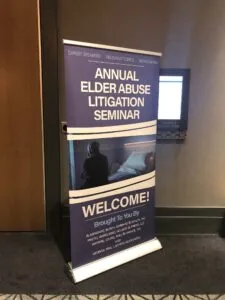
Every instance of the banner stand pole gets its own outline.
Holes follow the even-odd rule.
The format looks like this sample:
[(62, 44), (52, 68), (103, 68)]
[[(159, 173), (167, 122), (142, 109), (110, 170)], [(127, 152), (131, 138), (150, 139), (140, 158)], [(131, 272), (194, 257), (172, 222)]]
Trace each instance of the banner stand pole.
[(138, 245), (127, 249), (123, 251), (116, 253), (101, 259), (74, 269), (72, 268), (72, 264), (70, 261), (67, 265), (69, 274), (71, 279), (72, 278), (74, 283), (77, 283), (97, 275), (114, 268), (120, 266), (133, 260), (144, 256), (156, 251), (162, 249), (162, 246), (160, 242), (156, 237), (154, 239)]

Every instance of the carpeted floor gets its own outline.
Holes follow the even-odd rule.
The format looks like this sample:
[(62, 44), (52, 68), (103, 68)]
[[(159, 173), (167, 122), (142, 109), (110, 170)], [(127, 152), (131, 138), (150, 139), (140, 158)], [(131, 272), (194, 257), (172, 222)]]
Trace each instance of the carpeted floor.
[[(167, 236), (159, 238), (163, 245), (164, 249), (136, 260), (87, 280), (75, 285), (70, 281), (65, 272), (65, 263), (57, 247), (51, 238), (44, 234), (19, 233), (10, 234), (2, 233), (0, 236), (0, 295), (0, 299), (22, 299), (18, 294), (26, 294), (28, 298), (23, 299), (49, 299), (51, 295), (61, 295), (59, 299), (70, 299), (68, 295), (94, 295), (98, 294), (107, 295), (121, 295), (113, 298), (114, 299), (122, 300), (122, 294), (150, 295), (155, 294), (162, 295), (162, 297), (153, 299), (175, 299), (175, 297), (170, 295), (186, 295), (176, 299), (191, 299), (189, 295), (196, 295), (194, 299), (212, 299), (207, 296), (200, 296), (207, 294), (216, 295), (213, 299), (225, 299), (225, 296), (218, 296), (225, 293), (225, 240), (215, 236)], [(95, 299), (89, 296), (81, 300)], [(134, 296), (130, 296), (123, 299), (134, 299)], [(149, 295), (141, 299), (152, 299)], [(42, 298), (42, 294), (49, 295)]]

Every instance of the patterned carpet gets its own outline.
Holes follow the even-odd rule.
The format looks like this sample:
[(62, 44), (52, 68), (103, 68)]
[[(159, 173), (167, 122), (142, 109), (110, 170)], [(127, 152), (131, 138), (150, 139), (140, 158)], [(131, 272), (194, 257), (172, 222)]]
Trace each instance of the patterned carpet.
[(55, 300), (53, 299), (60, 300), (225, 300), (225, 294), (223, 295), (180, 295), (182, 294), (176, 295), (136, 295), (132, 294), (128, 295), (129, 294), (113, 295), (43, 295), (13, 294), (4, 294), (6, 295), (1, 294), (0, 296), (0, 300), (36, 300)]

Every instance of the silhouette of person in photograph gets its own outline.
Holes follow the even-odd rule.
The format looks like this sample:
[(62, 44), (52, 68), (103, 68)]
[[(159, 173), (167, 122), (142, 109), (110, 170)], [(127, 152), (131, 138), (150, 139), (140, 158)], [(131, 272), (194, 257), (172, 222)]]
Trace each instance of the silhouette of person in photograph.
[(100, 146), (98, 142), (96, 141), (92, 141), (88, 146), (87, 152), (87, 157), (84, 162), (82, 176), (81, 174), (81, 178), (85, 180), (85, 182), (82, 187), (82, 189), (96, 187), (107, 184), (108, 182), (108, 160), (106, 156), (101, 153), (100, 152)]
[(147, 154), (145, 159), (146, 169), (146, 173), (149, 172), (151, 172), (155, 170), (155, 156), (154, 152), (151, 152)]

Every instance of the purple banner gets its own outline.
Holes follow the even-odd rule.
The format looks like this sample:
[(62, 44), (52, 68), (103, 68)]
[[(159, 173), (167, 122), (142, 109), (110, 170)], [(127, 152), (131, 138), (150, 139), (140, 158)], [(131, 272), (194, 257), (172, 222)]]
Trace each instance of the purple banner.
[[(131, 51), (107, 50), (94, 45), (90, 46), (73, 43), (65, 43), (64, 48), (66, 116), (68, 131), (69, 169), (70, 189), (69, 194), (71, 234), (71, 253), (73, 274), (76, 281), (80, 281), (110, 268), (161, 248), (161, 244), (155, 240), (154, 221), (155, 164), (156, 126), (158, 101), (159, 69), (159, 56), (142, 53), (132, 53)], [(145, 244), (154, 240), (152, 244)]]

